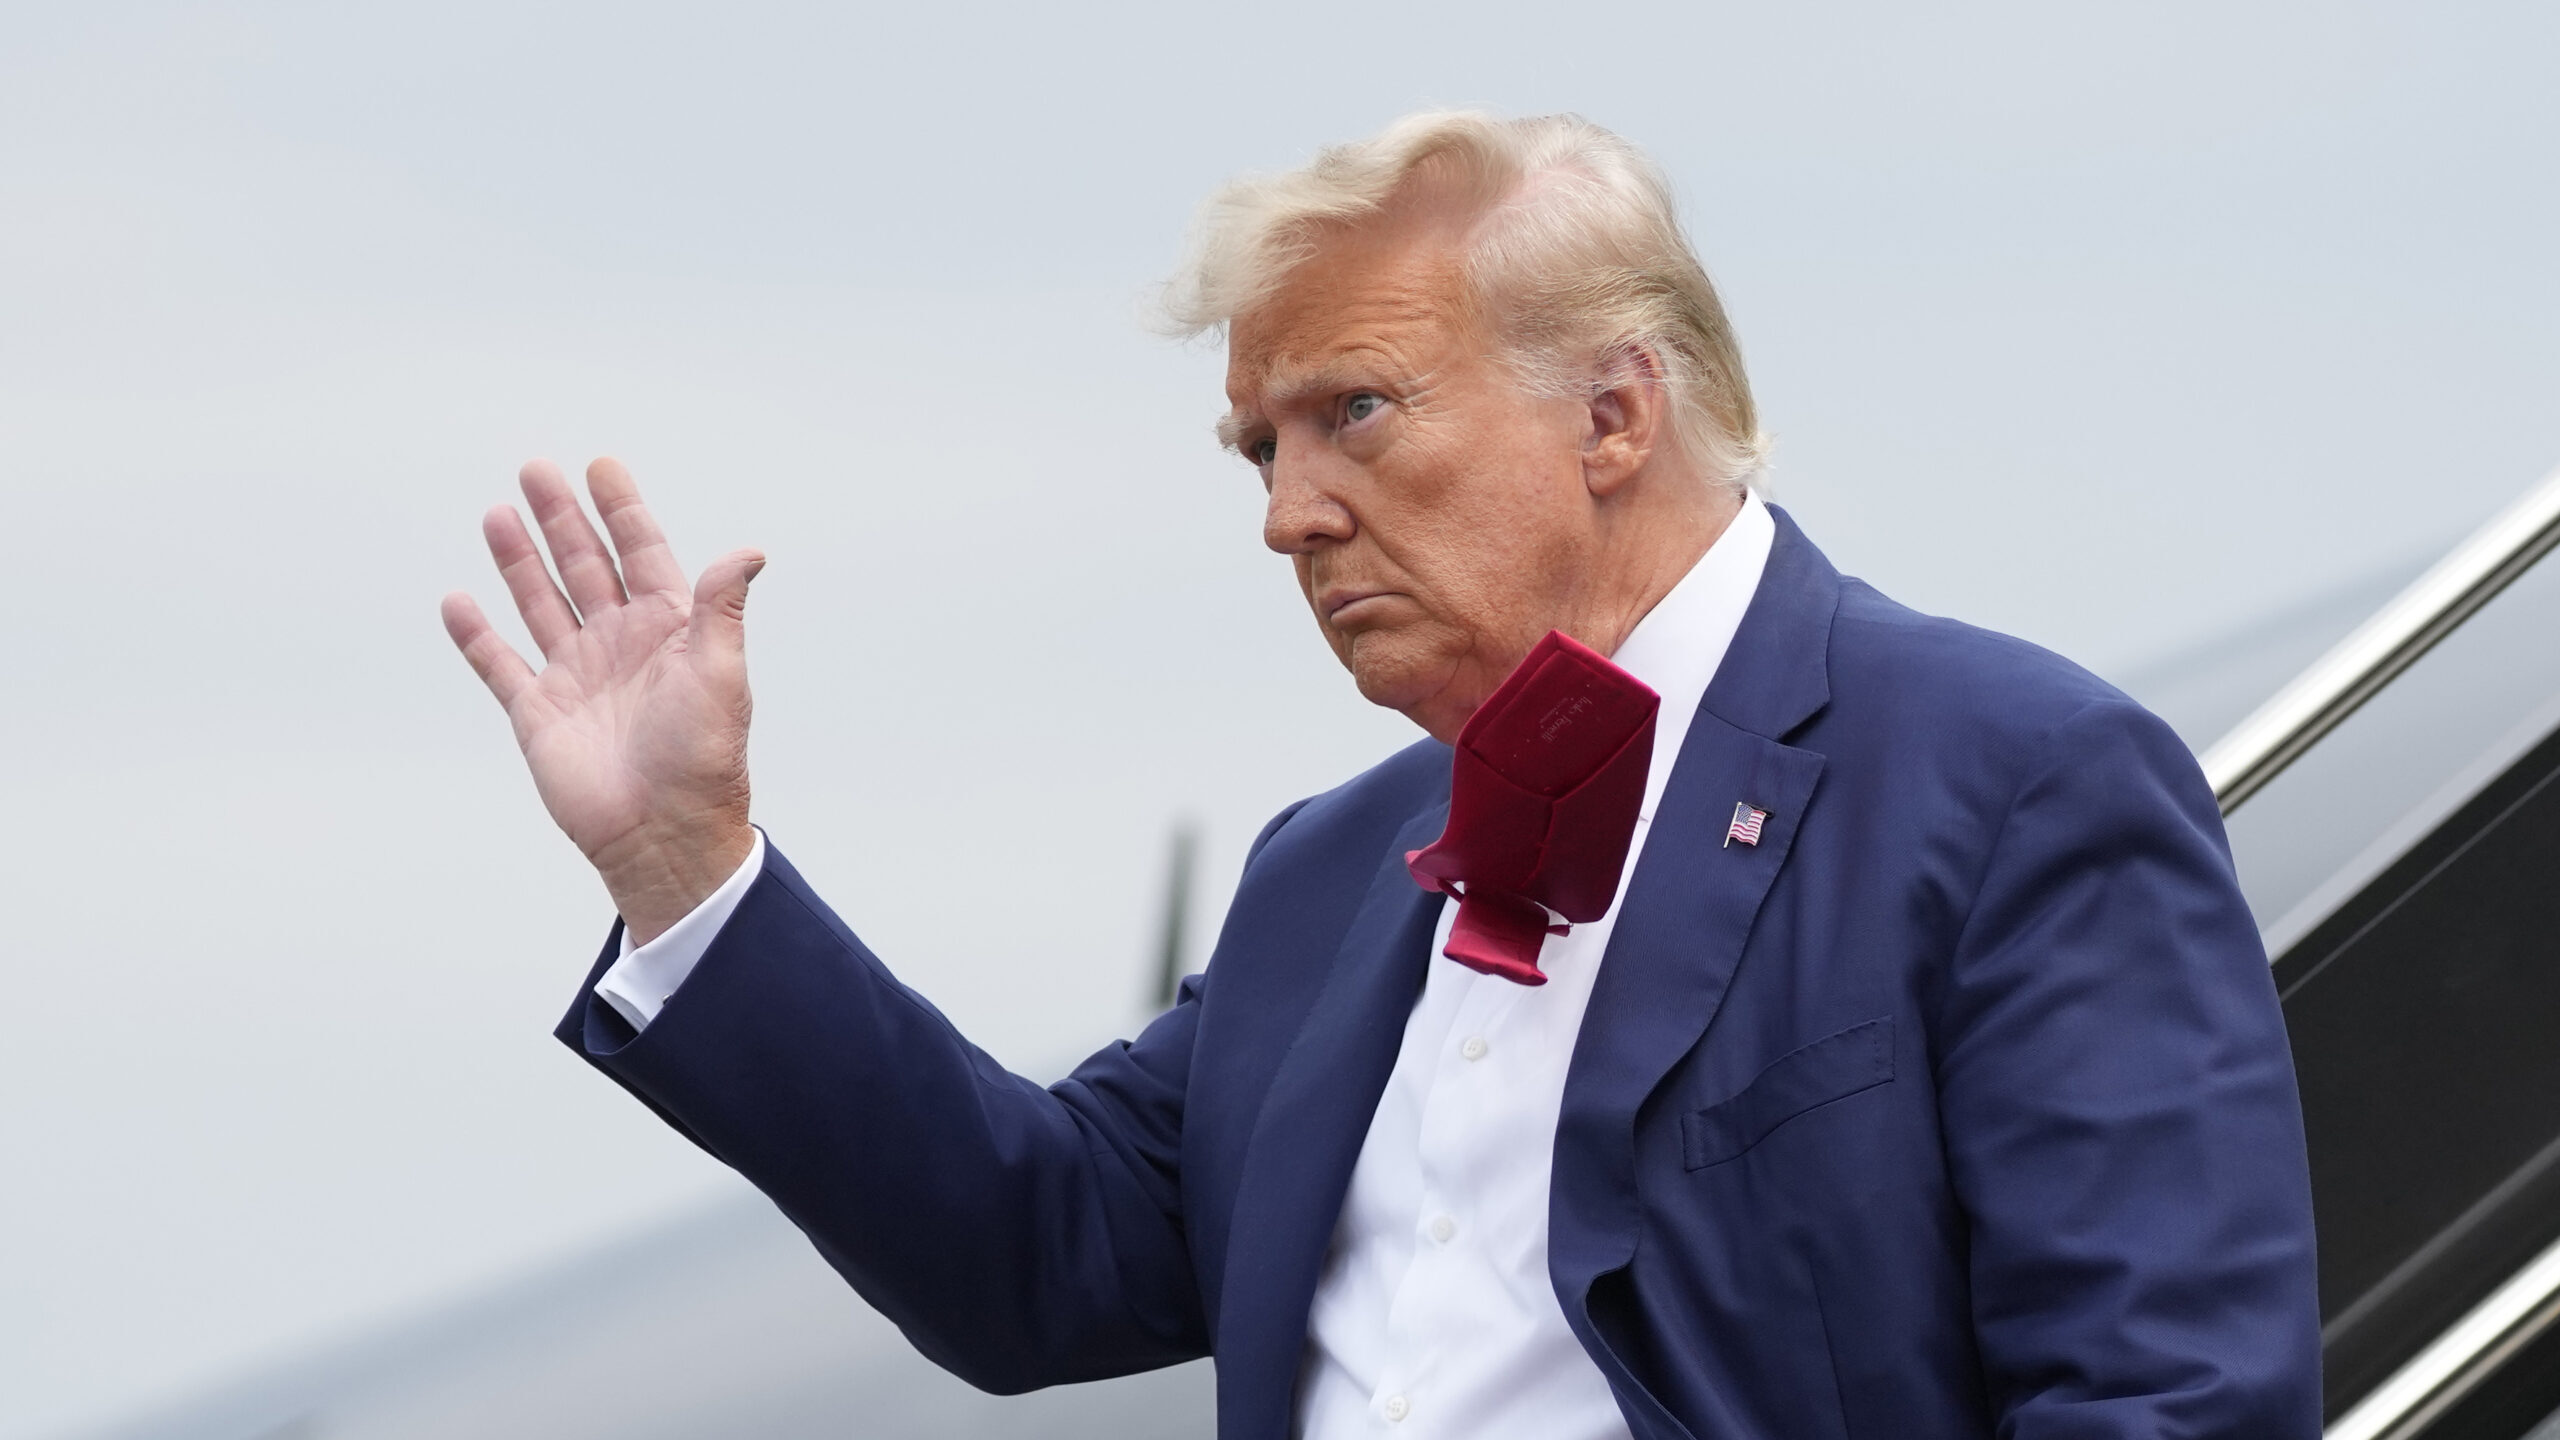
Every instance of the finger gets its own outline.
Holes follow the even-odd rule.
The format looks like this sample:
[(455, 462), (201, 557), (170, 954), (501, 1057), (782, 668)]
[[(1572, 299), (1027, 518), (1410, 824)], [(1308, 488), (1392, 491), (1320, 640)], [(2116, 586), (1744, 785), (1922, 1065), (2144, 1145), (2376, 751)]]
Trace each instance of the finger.
[(499, 505), (484, 514), (483, 534), (502, 578), (537, 647), (546, 657), (579, 629), (578, 617), (551, 577), (538, 549), (517, 512), (511, 506)]
[(606, 456), (591, 463), (586, 473), (590, 495), (618, 557), (624, 581), (632, 593), (669, 592), (680, 595), (688, 590), (684, 574), (653, 517), (649, 513), (626, 466)]
[(708, 565), (695, 584), (693, 609), (689, 623), (689, 648), (716, 660), (743, 664), (743, 614), (750, 584), (766, 563), (764, 555), (754, 549), (744, 549), (728, 553)]
[(569, 597), (581, 616), (592, 617), (596, 612), (625, 602), (623, 584), (610, 556), (558, 468), (546, 460), (527, 463), (520, 472), (520, 483), (551, 553), (552, 562)]
[(516, 695), (535, 680), (533, 671), (496, 632), (473, 599), (463, 592), (446, 595), (441, 603), (441, 616), (445, 629), (467, 661), (503, 707), (511, 708)]

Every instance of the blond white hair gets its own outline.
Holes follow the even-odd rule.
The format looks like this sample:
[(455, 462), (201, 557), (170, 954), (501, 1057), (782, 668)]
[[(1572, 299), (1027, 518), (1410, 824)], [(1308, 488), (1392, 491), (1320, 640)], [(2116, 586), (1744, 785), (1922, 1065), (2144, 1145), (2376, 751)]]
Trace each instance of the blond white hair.
[(1767, 452), (1739, 352), (1721, 303), (1679, 224), (1668, 181), (1648, 156), (1623, 138), (1573, 114), (1507, 119), (1478, 111), (1434, 111), (1405, 117), (1371, 139), (1326, 148), (1299, 170), (1239, 177), (1215, 192), (1198, 212), (1186, 261), (1164, 292), (1164, 318), (1177, 335), (1219, 331), (1272, 296), (1326, 235), (1384, 214), (1421, 173), (1455, 182), (1471, 209), (1462, 259), (1466, 296), (1528, 391), (1545, 396), (1580, 396), (1632, 382), (1662, 384), (1676, 443), (1710, 480), (1739, 489), (1760, 469)]

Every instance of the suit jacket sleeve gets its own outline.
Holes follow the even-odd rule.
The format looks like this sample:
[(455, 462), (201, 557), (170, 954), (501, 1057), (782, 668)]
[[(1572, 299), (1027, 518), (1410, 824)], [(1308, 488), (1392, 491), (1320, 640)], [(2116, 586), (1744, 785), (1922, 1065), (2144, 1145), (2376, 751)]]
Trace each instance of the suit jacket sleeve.
[[(1184, 1095), (1203, 981), (1185, 981), (1179, 1002), (1133, 1041), (1111, 1045), (1049, 1089), (1008, 1073), (886, 969), (776, 851), (694, 971), (641, 1033), (584, 987), (556, 1034), (682, 1132), (760, 1187), (812, 1240), (826, 1259), (928, 1357), (984, 1389), (1008, 1392), (1162, 1366), (1206, 1353), (1204, 1326), (1181, 1217), (1178, 1163)], [(619, 948), (609, 940), (599, 973)]]
[(2298, 1099), (2280, 1010), (2253, 920), (2237, 889), (2216, 807), (2185, 747), (2160, 722), (2126, 701), (2100, 701), (2058, 726), (2012, 802), (1948, 973), (1935, 1054), (1949, 1162), (1969, 1222), (1974, 1319), (1989, 1392), (2005, 1440), (2191, 1435), (2316, 1440), (2321, 1424), (2310, 1196)]

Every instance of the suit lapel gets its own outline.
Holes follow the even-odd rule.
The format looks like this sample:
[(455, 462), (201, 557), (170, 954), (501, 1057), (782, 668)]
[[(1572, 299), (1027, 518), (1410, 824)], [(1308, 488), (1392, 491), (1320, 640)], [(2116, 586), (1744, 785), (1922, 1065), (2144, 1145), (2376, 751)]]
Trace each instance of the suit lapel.
[[(1641, 1216), (1636, 1185), (1636, 1116), (1668, 1072), (1709, 1034), (1764, 901), (1786, 861), (1824, 769), (1824, 756), (1782, 742), (1828, 702), (1827, 648), (1841, 580), (1787, 515), (1772, 507), (1779, 528), (1760, 586), (1691, 725), (1627, 892), (1577, 1040), (1559, 1120), (1550, 1208), (1550, 1272), (1569, 1319), (1596, 1358), (1611, 1354), (1593, 1330), (1587, 1300), (1595, 1280), (1630, 1263), (1637, 1250)], [(1722, 843), (1738, 801), (1769, 813), (1757, 845)], [(1635, 1378), (1606, 1358), (1623, 1395), (1646, 1397)], [(1666, 1434), (1683, 1433), (1666, 1412), (1654, 1415)]]
[[(1596, 980), (1568, 1076), (1557, 1133), (1550, 1263), (1565, 1294), (1577, 1293), (1600, 1273), (1627, 1263), (1636, 1244), (1635, 1121), (1637, 1109), (1669, 1070), (1701, 1040), (1720, 1007), (1761, 905), (1788, 855), (1823, 768), (1823, 756), (1750, 734), (1702, 711), (1694, 720)], [(1737, 800), (1769, 812), (1757, 846), (1720, 843)]]
[(1354, 1164), (1400, 1048), (1406, 1024), (1425, 977), (1430, 942), (1442, 900), (1413, 882), (1403, 856), (1435, 840), (1448, 817), (1443, 795), (1404, 825), (1383, 857), (1340, 948), (1325, 986), (1274, 1076), (1244, 1156), (1234, 1209), (1219, 1329), (1219, 1434), (1238, 1439), (1282, 1436), (1289, 1424), (1313, 1295)]

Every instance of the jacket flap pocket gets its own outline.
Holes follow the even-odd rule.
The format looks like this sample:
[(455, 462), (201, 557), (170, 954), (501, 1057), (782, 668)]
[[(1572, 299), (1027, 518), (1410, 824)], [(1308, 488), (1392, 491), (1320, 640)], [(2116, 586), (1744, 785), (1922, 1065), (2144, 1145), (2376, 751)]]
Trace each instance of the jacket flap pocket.
[(1768, 1065), (1735, 1096), (1683, 1117), (1684, 1158), (1687, 1169), (1696, 1170), (1738, 1157), (1787, 1121), (1810, 1110), (1893, 1079), (1893, 1018), (1886, 1016), (1856, 1025), (1801, 1047)]

